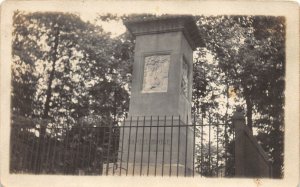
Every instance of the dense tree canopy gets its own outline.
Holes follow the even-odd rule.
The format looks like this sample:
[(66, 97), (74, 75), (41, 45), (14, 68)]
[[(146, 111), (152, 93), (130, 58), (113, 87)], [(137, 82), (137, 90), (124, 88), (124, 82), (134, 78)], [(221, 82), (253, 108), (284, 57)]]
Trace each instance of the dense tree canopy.
[[(91, 115), (99, 117), (103, 123), (116, 124), (118, 120), (126, 115), (130, 96), (131, 68), (133, 57), (134, 38), (127, 32), (117, 37), (113, 38), (98, 25), (82, 21), (78, 15), (62, 13), (34, 13), (16, 12), (14, 16), (12, 83), (12, 105), (13, 123), (24, 123), (24, 118), (36, 120), (37, 124), (45, 127), (54, 125), (71, 127), (78, 125), (81, 118)], [(273, 164), (274, 177), (281, 177), (283, 166), (284, 104), (285, 72), (285, 21), (283, 17), (249, 16), (194, 16), (206, 46), (195, 51), (193, 76), (193, 111), (195, 115), (204, 117), (206, 122), (227, 124), (228, 131), (221, 132), (226, 138), (232, 131), (230, 117), (235, 106), (244, 105), (248, 127), (255, 132), (264, 149), (268, 152)], [(97, 20), (108, 22), (112, 20), (126, 20), (138, 17), (146, 18), (153, 15), (129, 15), (119, 16), (109, 14), (97, 16)], [(224, 143), (228, 150), (232, 149), (232, 142), (225, 138)], [(45, 135), (45, 130), (40, 130), (41, 137)]]
[(61, 123), (69, 118), (79, 118), (90, 113), (95, 113), (104, 117), (117, 117), (122, 116), (128, 107), (128, 86), (127, 84), (130, 80), (130, 50), (126, 51), (132, 44), (127, 41), (123, 41), (122, 36), (114, 40), (110, 39), (108, 34), (104, 32), (102, 28), (82, 21), (78, 16), (72, 14), (52, 13), (39, 13), (25, 14), (17, 11), (14, 18), (14, 35), (13, 52), (14, 66), (12, 70), (13, 76), (13, 82), (12, 105), (13, 113), (33, 118), (50, 118)]
[[(103, 31), (101, 27), (82, 21), (79, 16), (73, 14), (57, 13), (32, 13), (16, 12), (14, 16), (13, 49), (12, 86), (12, 104), (13, 124), (24, 124), (24, 116), (29, 120), (26, 121), (36, 121), (32, 125), (38, 129), (39, 141), (39, 146), (36, 148), (38, 153), (38, 163), (42, 164), (41, 160), (43, 156), (42, 147), (48, 136), (46, 129), (51, 127), (60, 128), (69, 128), (80, 126), (84, 117), (89, 116), (100, 119), (101, 123), (94, 123), (93, 125), (101, 126), (109, 124), (116, 125), (118, 119), (124, 117), (125, 112), (128, 110), (129, 92), (128, 82), (130, 82), (131, 72), (131, 50), (127, 50), (133, 45), (129, 38), (123, 39), (126, 34), (114, 40), (110, 38), (109, 34)], [(12, 132), (12, 136), (18, 133)], [(11, 163), (15, 162), (12, 158)]]
[[(217, 70), (210, 68), (207, 69), (213, 74), (217, 74), (216, 79), (206, 81), (210, 84), (219, 84), (224, 86), (223, 95), (228, 98), (230, 95), (228, 91), (232, 88), (237, 96), (235, 99), (235, 106), (238, 101), (245, 104), (247, 124), (251, 130), (254, 127), (258, 128), (258, 138), (267, 152), (269, 153), (273, 163), (273, 173), (274, 177), (280, 177), (283, 165), (283, 149), (284, 111), (284, 95), (285, 57), (285, 21), (283, 17), (245, 16), (232, 16), (204, 17), (202, 16), (198, 18), (198, 25), (206, 44), (206, 48), (198, 51), (208, 51), (213, 54), (215, 63), (217, 64)], [(210, 98), (201, 99), (209, 102), (214, 101)], [(204, 57), (197, 55), (200, 61)], [(226, 108), (230, 107), (228, 104)]]

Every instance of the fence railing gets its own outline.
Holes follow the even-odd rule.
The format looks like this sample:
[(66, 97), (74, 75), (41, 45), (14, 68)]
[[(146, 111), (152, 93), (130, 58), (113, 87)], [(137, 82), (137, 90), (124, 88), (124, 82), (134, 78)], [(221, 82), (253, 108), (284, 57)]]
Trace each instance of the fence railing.
[(234, 133), (228, 125), (220, 124), (206, 123), (201, 117), (192, 119), (190, 123), (184, 124), (180, 117), (151, 116), (147, 117), (131, 117), (121, 122), (108, 124), (104, 126), (97, 126), (97, 124), (89, 125), (80, 124), (72, 127), (63, 127), (56, 125), (50, 124), (46, 127), (35, 125), (28, 126), (20, 124), (16, 124), (12, 123), (11, 130), (10, 173), (59, 174), (86, 175), (139, 175), (146, 176), (150, 175), (159, 176), (201, 176), (228, 177), (234, 175)]

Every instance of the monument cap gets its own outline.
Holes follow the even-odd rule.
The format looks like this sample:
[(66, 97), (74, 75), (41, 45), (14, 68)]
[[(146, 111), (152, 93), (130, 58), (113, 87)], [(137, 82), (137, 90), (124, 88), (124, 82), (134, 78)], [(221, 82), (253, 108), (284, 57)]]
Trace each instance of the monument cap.
[(166, 16), (157, 17), (139, 18), (135, 18), (125, 21), (124, 20), (124, 24), (134, 37), (137, 36), (142, 35), (155, 34), (167, 32), (175, 32), (182, 31), (188, 42), (193, 50), (198, 47), (204, 47), (205, 45), (203, 40), (199, 32), (198, 28), (194, 19), (193, 16), (187, 15), (164, 15)]

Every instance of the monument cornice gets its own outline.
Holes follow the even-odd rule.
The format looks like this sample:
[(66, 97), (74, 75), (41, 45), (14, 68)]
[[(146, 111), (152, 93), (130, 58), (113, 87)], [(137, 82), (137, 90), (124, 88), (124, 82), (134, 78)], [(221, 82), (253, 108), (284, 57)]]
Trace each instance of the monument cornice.
[(198, 28), (194, 19), (192, 16), (163, 16), (161, 17), (155, 17), (139, 19), (134, 19), (126, 21), (124, 21), (124, 23), (127, 28), (131, 33), (134, 36), (154, 34), (169, 32), (175, 32), (182, 31), (191, 47), (194, 51), (197, 47), (203, 47), (205, 46), (200, 34)]

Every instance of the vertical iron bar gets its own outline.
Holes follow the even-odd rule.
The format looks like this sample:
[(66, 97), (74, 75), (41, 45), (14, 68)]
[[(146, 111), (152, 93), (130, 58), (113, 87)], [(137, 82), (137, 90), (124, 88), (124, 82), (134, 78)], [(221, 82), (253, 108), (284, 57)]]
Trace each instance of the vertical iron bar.
[[(10, 144), (9, 155), (14, 155), (14, 151), (16, 146), (16, 142), (18, 142), (17, 138), (17, 134), (14, 133), (18, 131), (15, 130), (15, 126), (12, 122), (11, 124), (10, 139)], [(15, 163), (19, 162), (18, 161), (16, 158)], [(10, 166), (11, 164), (11, 159), (9, 162)], [(19, 171), (18, 168), (17, 169), (16, 167), (17, 171)]]
[[(20, 129), (17, 130), (20, 130), (20, 133), (18, 137), (19, 141), (17, 145), (17, 148), (20, 149), (21, 153), (22, 151), (22, 156), (19, 157), (18, 160), (19, 161), (18, 166), (19, 171), (22, 172), (23, 170), (24, 156), (23, 158), (24, 152), (24, 150), (23, 152), (25, 146), (22, 146), (24, 142), (23, 142), (25, 139), (24, 128), (22, 131), (22, 127), (20, 126), (15, 125)], [(22, 133), (23, 132), (23, 135)]]
[(46, 154), (45, 156), (46, 150), (46, 127), (45, 129), (45, 133), (42, 133), (42, 132), (44, 128), (42, 123), (40, 126), (40, 132), (39, 130), (41, 138), (39, 138), (40, 141), (38, 146), (37, 167), (37, 172), (40, 173), (41, 173), (45, 162), (46, 157), (45, 159)]
[(28, 149), (27, 164), (28, 172), (32, 171), (31, 170), (32, 153), (33, 153), (32, 147), (33, 141), (31, 139), (31, 129), (29, 129), (28, 140), (28, 147), (29, 145)]
[(171, 176), (172, 172), (171, 163), (172, 165), (172, 149), (173, 135), (173, 116), (172, 114), (171, 125), (171, 138), (170, 153), (170, 161), (169, 165), (170, 163), (169, 172), (169, 176)]
[(102, 129), (103, 133), (102, 131), (103, 136), (102, 139), (102, 143), (101, 158), (101, 166), (102, 172), (101, 170), (101, 175), (104, 175), (104, 168), (103, 168), (105, 164), (105, 157), (104, 153), (105, 151), (105, 147), (106, 131), (106, 126), (101, 127), (99, 128)]
[[(15, 136), (15, 140), (12, 135), (10, 140), (15, 142), (15, 149), (11, 151), (13, 151), (14, 152), (18, 150), (22, 151), (22, 145), (21, 147), (22, 141), (22, 135), (20, 126), (16, 125), (11, 124), (13, 125), (11, 126), (17, 130), (12, 131), (14, 130), (10, 131), (12, 132), (16, 132)], [(16, 159), (18, 172), (19, 174), (22, 170), (22, 159), (23, 158), (19, 157)]]
[(64, 142), (64, 147), (63, 156), (64, 154), (63, 160), (64, 172), (67, 173), (68, 169), (68, 167), (66, 167), (67, 163), (66, 165), (66, 161), (69, 161), (70, 158), (67, 157), (72, 154), (67, 154), (71, 152), (71, 149), (68, 148), (69, 144), (69, 137), (70, 135), (67, 128), (66, 129), (66, 138)]
[(31, 149), (31, 143), (32, 145), (31, 136), (31, 131), (32, 130), (28, 129), (28, 134), (27, 143), (28, 147), (27, 150), (27, 154), (26, 165), (27, 165), (26, 167), (28, 171), (29, 173), (30, 171), (30, 169), (31, 165), (30, 167), (31, 163), (30, 165), (31, 159), (31, 152), (32, 154)]
[[(92, 164), (90, 163), (92, 163), (91, 159), (92, 155), (91, 157), (92, 143), (92, 139), (95, 139), (93, 138), (93, 134), (95, 131), (95, 127), (91, 127), (90, 131), (88, 131), (89, 144), (88, 153), (88, 159), (87, 163), (89, 164), (86, 164), (92, 168)], [(97, 143), (97, 138), (96, 141)], [(89, 136), (90, 135), (92, 136)]]
[(151, 139), (152, 125), (152, 115), (150, 118), (150, 128), (149, 141), (149, 145), (148, 149), (149, 147), (148, 152), (148, 158), (147, 173), (147, 177), (149, 175), (149, 171), (150, 157), (150, 153), (151, 143)]
[(38, 163), (38, 158), (39, 154), (37, 153), (41, 150), (39, 150), (40, 137), (41, 135), (40, 134), (40, 130), (38, 130), (39, 134), (39, 138), (38, 136), (37, 139), (36, 147), (37, 145), (35, 154), (34, 167), (34, 173), (37, 174), (38, 174), (38, 168), (37, 170), (38, 165), (37, 161)]
[(36, 174), (38, 174), (38, 158), (39, 152), (40, 136), (40, 131), (41, 130), (37, 129), (39, 136), (35, 137), (37, 138), (35, 147), (34, 160), (34, 167), (33, 165), (34, 169), (33, 172)]
[(219, 175), (219, 170), (218, 166), (219, 160), (219, 121), (217, 121), (217, 160), (216, 164), (217, 172), (217, 178)]
[(235, 176), (235, 166), (236, 168), (235, 163), (235, 132), (233, 129), (233, 142), (234, 140), (233, 145), (233, 160), (234, 166), (233, 171)]
[(117, 126), (112, 127), (115, 129), (113, 131), (114, 133), (112, 137), (113, 137), (112, 142), (113, 142), (112, 144), (113, 150), (112, 148), (113, 154), (113, 175), (115, 175), (115, 166), (118, 164), (116, 163), (118, 159), (117, 157), (118, 155), (118, 150), (116, 150), (117, 144), (118, 146), (116, 139), (118, 136), (120, 139), (120, 130), (119, 126), (115, 125)]
[(208, 153), (209, 159), (208, 164), (209, 168), (208, 166), (209, 170), (209, 175), (211, 175), (211, 116), (209, 111), (209, 143), (208, 147), (209, 145), (208, 150), (209, 148)]
[(157, 125), (157, 129), (156, 134), (157, 132), (156, 139), (156, 149), (155, 164), (155, 170), (154, 174), (156, 177), (157, 163), (158, 149), (158, 138), (159, 124), (159, 117), (158, 115)]
[[(22, 171), (23, 173), (24, 168), (25, 152), (25, 148), (26, 142), (25, 144), (26, 139), (25, 134), (26, 136), (25, 131), (25, 126), (24, 128), (20, 127), (20, 139), (19, 146), (22, 153), (22, 156), (20, 158), (20, 163), (18, 164), (20, 164), (19, 168), (20, 166), (20, 171)], [(23, 146), (20, 146), (20, 144), (22, 145), (23, 143)]]
[[(77, 152), (77, 145), (78, 147), (75, 137), (76, 137), (75, 133), (72, 137), (71, 134), (70, 132), (71, 139), (70, 142), (71, 142), (75, 141), (74, 145), (75, 143), (75, 145), (73, 149), (74, 149), (73, 151), (72, 148), (72, 146), (70, 146), (70, 152), (72, 150), (72, 153), (74, 151), (74, 154), (71, 154), (72, 164), (75, 168), (76, 170), (76, 166)], [(73, 127), (73, 128), (75, 131), (76, 134), (76, 128), (78, 133), (78, 127)]]
[(24, 156), (22, 162), (22, 167), (23, 171), (26, 171), (27, 167), (27, 165), (28, 161), (27, 163), (28, 151), (27, 144), (28, 140), (27, 127), (25, 127), (23, 131), (24, 133), (24, 148), (26, 148), (22, 150), (24, 150)]
[(132, 173), (134, 177), (135, 171), (135, 166), (136, 152), (137, 137), (138, 133), (138, 127), (139, 115), (137, 118), (136, 128), (135, 139), (134, 153), (134, 157), (133, 160), (134, 158), (133, 163), (133, 172)]
[(35, 142), (36, 137), (35, 139), (35, 132), (34, 130), (32, 137), (31, 146), (30, 144), (31, 149), (30, 154), (30, 163), (29, 167), (30, 165), (29, 169), (30, 167), (30, 172), (33, 172), (34, 169), (33, 166), (34, 154), (35, 156), (34, 152)]
[(142, 175), (142, 171), (143, 159), (143, 152), (144, 142), (144, 138), (145, 124), (145, 115), (143, 121), (143, 125), (142, 129), (143, 127), (142, 138), (142, 145), (140, 146), (142, 146), (141, 150), (142, 148), (141, 152), (141, 156), (140, 169), (140, 177)]
[(186, 139), (185, 143), (186, 141), (185, 150), (185, 167), (184, 176), (186, 176), (187, 164), (187, 154), (188, 140), (188, 114), (186, 118), (186, 124), (187, 122), (186, 127)]
[(27, 151), (26, 146), (26, 144), (27, 134), (25, 129), (27, 128), (25, 126), (22, 131), (23, 133), (22, 137), (21, 135), (22, 141), (21, 141), (23, 144), (22, 149), (22, 153), (21, 166), (22, 172), (26, 172), (26, 164), (25, 166), (26, 162), (26, 149)]
[[(96, 168), (94, 169), (99, 168), (101, 169), (102, 158), (99, 156), (103, 153), (100, 152), (101, 145), (100, 147), (101, 143), (101, 139), (100, 134), (101, 136), (101, 130), (100, 126), (97, 125), (95, 128), (96, 129), (95, 132), (96, 132), (95, 134), (95, 138), (96, 140), (94, 146), (95, 147), (92, 152), (92, 163), (94, 162), (96, 163), (94, 167), (93, 165), (93, 169)], [(99, 171), (99, 175), (102, 175), (102, 171), (100, 169)], [(93, 175), (95, 175), (98, 173), (94, 172)]]
[(176, 174), (178, 178), (179, 172), (179, 163), (180, 149), (180, 127), (181, 123), (180, 119), (180, 115), (179, 114), (179, 118), (178, 131), (178, 147), (177, 152), (178, 150), (177, 155), (177, 169)]
[(194, 118), (193, 122), (194, 120), (193, 125), (193, 176), (194, 178), (195, 170), (195, 143), (196, 145), (195, 138), (196, 124), (196, 117), (195, 119), (196, 113), (194, 113)]
[(31, 172), (35, 171), (34, 170), (33, 166), (34, 168), (34, 162), (33, 164), (34, 160), (33, 162), (34, 158), (35, 153), (34, 155), (35, 151), (34, 153), (35, 149), (34, 151), (35, 145), (35, 130), (33, 133), (33, 138), (31, 142), (31, 147), (30, 162), (30, 167), (29, 167)]
[[(49, 169), (49, 165), (48, 167), (49, 162), (48, 164), (49, 158), (51, 147), (51, 138), (53, 131), (52, 129), (53, 127), (51, 129), (51, 132), (49, 136), (48, 143), (47, 151), (46, 158), (46, 163), (45, 161), (46, 169), (45, 167), (46, 170)], [(49, 172), (49, 171), (50, 170), (46, 171)]]
[[(21, 133), (20, 128), (20, 127), (12, 123), (11, 125), (12, 125), (11, 133), (10, 137), (10, 141), (13, 142), (12, 146), (13, 146), (11, 150), (10, 151), (11, 153), (9, 154), (13, 155), (16, 151), (16, 150), (20, 150), (20, 145), (22, 140), (20, 138)], [(19, 159), (21, 158), (19, 156), (16, 160), (16, 167), (18, 171), (18, 173), (21, 171), (20, 164), (21, 163)]]
[(204, 114), (202, 114), (201, 117), (202, 124), (201, 125), (201, 157), (200, 161), (201, 160), (200, 167), (201, 173), (201, 177), (203, 174), (203, 130), (204, 122), (203, 124), (204, 120)]
[(60, 141), (58, 142), (57, 149), (57, 161), (55, 162), (56, 164), (55, 168), (59, 169), (58, 170), (58, 171), (55, 172), (62, 172), (62, 170), (60, 166), (60, 164), (62, 161), (62, 155), (63, 157), (62, 153), (63, 139), (63, 128), (61, 127), (62, 128), (58, 128), (58, 130), (60, 134)]
[(224, 127), (225, 129), (224, 128), (225, 134), (225, 176), (227, 176), (227, 121), (225, 121), (225, 125)]
[(111, 124), (109, 127), (109, 137), (107, 149), (107, 155), (106, 162), (107, 160), (106, 167), (106, 175), (108, 175), (109, 165), (110, 151), (111, 141), (112, 129), (114, 124)]
[[(79, 134), (78, 139), (79, 137), (78, 142), (78, 157), (77, 164), (78, 172), (82, 166), (81, 161), (80, 163), (80, 159), (84, 159), (82, 158), (80, 153), (84, 152), (83, 151), (82, 149), (83, 145), (83, 140), (85, 140), (81, 137), (85, 135), (81, 133), (83, 133), (85, 132), (81, 130), (83, 130), (83, 126), (79, 126), (78, 129), (79, 127)], [(82, 144), (81, 142), (82, 139)]]
[(71, 163), (71, 157), (72, 159), (71, 155), (73, 155), (72, 153), (72, 149), (69, 142), (70, 136), (71, 133), (69, 133), (69, 129), (70, 128), (66, 127), (66, 139), (64, 141), (64, 149), (63, 153), (64, 155), (63, 159), (64, 158), (63, 160), (64, 166), (63, 165), (64, 169), (63, 170), (66, 174), (69, 170), (67, 162), (69, 162), (70, 161)]
[(129, 138), (128, 143), (129, 141), (128, 145), (127, 160), (126, 173), (126, 177), (128, 174), (128, 167), (129, 157), (130, 149), (130, 145), (131, 141), (130, 143), (131, 136), (131, 132), (132, 120), (132, 115), (130, 119), (129, 134)]
[(164, 157), (165, 153), (164, 155), (165, 151), (165, 138), (166, 124), (166, 116), (165, 114), (164, 123), (163, 138), (163, 148), (162, 163), (162, 177), (164, 174)]
[(123, 126), (121, 126), (122, 128), (122, 139), (121, 150), (120, 165), (120, 177), (122, 173), (122, 169), (123, 155), (123, 147), (124, 137), (125, 123), (125, 118), (124, 116), (123, 122)]
[(30, 136), (31, 132), (29, 129), (28, 138), (28, 142), (27, 157), (27, 164), (26, 162), (28, 171), (29, 173), (31, 169), (31, 163), (32, 149), (31, 151), (32, 146), (31, 135)]
[(79, 172), (80, 166), (80, 155), (81, 141), (81, 128), (82, 127), (78, 126), (78, 140), (77, 155), (76, 162), (77, 166), (76, 169), (78, 169)]
[(65, 137), (66, 139), (65, 135), (66, 137), (65, 132), (65, 128), (64, 126), (61, 130), (61, 136), (62, 134), (61, 138), (61, 142), (60, 145), (61, 143), (60, 148), (62, 149), (58, 152), (60, 152), (60, 162), (62, 167), (60, 167), (60, 172), (64, 173), (64, 157), (65, 159), (64, 155), (65, 157), (64, 153), (65, 149), (64, 151), (65, 145)]
[[(98, 147), (101, 145), (99, 145), (101, 140), (100, 139), (101, 128), (98, 126), (96, 126), (95, 129), (95, 145), (94, 143), (95, 148), (93, 149), (91, 150), (93, 150), (91, 154), (91, 163), (95, 162), (96, 158), (97, 160), (95, 166), (96, 164), (96, 168), (101, 168), (98, 164), (98, 159), (99, 159), (97, 155), (98, 151)], [(100, 174), (102, 174), (102, 171), (100, 171)], [(97, 173), (93, 173), (94, 176)], [(95, 165), (93, 168), (94, 170)]]
[(86, 152), (86, 140), (85, 142), (88, 133), (88, 129), (89, 131), (88, 127), (83, 127), (82, 125), (82, 132), (83, 130), (82, 139), (82, 152), (81, 150), (82, 154), (82, 159), (80, 163), (81, 163), (81, 167), (84, 168), (85, 164), (85, 162), (86, 158), (85, 160)]
[(89, 167), (90, 159), (89, 153), (90, 147), (90, 143), (89, 139), (90, 141), (89, 135), (90, 137), (90, 133), (93, 129), (93, 127), (84, 127), (86, 131), (86, 136), (84, 140), (85, 141), (84, 146), (85, 144), (85, 149), (84, 147), (85, 153), (83, 159), (84, 159), (83, 163), (83, 167)]
[[(71, 154), (72, 160), (72, 164), (75, 168), (76, 169), (77, 169), (76, 166), (77, 153), (77, 149), (78, 145), (77, 146), (78, 142), (77, 144), (75, 137), (76, 137), (75, 133), (72, 137), (70, 132), (70, 138), (71, 136), (70, 142), (74, 142), (75, 141), (73, 150), (72, 150), (72, 146), (70, 146), (70, 151), (71, 149), (73, 153), (74, 151), (74, 154)], [(78, 133), (78, 126), (76, 127), (74, 127), (75, 132), (76, 134), (76, 130)], [(73, 129), (72, 127), (71, 131)]]
[(56, 153), (55, 149), (56, 150), (57, 141), (56, 137), (57, 135), (55, 131), (56, 131), (56, 127), (54, 127), (54, 136), (53, 138), (54, 142), (53, 149), (52, 153), (53, 151), (52, 156), (51, 162), (50, 165), (52, 171), (53, 169), (54, 162), (56, 154)]
[[(115, 126), (113, 137), (113, 144), (112, 142), (113, 146), (113, 176), (115, 173), (115, 167), (118, 154), (115, 154), (119, 151), (117, 149), (116, 151), (117, 144), (118, 146), (116, 139), (118, 137), (120, 137), (120, 128), (119, 126)], [(117, 136), (117, 131), (119, 134), (119, 136)]]
[[(17, 130), (12, 131), (14, 130), (12, 128), (11, 132), (16, 132), (15, 139), (12, 138), (14, 137), (11, 137), (11, 140), (14, 140), (15, 143), (15, 148), (16, 146), (15, 150), (22, 150), (22, 146), (19, 145), (21, 145), (23, 140), (22, 139), (22, 134), (21, 129), (22, 129), (21, 127), (17, 125), (15, 125), (11, 126)], [(17, 168), (19, 172), (22, 170), (22, 159), (23, 158), (19, 157), (17, 159)]]
[[(14, 140), (12, 136), (11, 139), (15, 141), (15, 143), (16, 149), (14, 150), (18, 150), (22, 151), (22, 146), (21, 146), (23, 141), (22, 136), (23, 138), (22, 134), (21, 127), (17, 125), (12, 125), (14, 126), (12, 127), (17, 129), (13, 132), (16, 132), (15, 138)], [(17, 160), (17, 165), (18, 173), (22, 171), (22, 157), (18, 157)]]
[(29, 133), (30, 133), (28, 129), (25, 131), (27, 131), (26, 138), (26, 153), (25, 166), (24, 167), (27, 171), (28, 173), (28, 167), (29, 169), (28, 164), (29, 157), (30, 153), (29, 151), (30, 143), (29, 145), (30, 141), (30, 137)]

